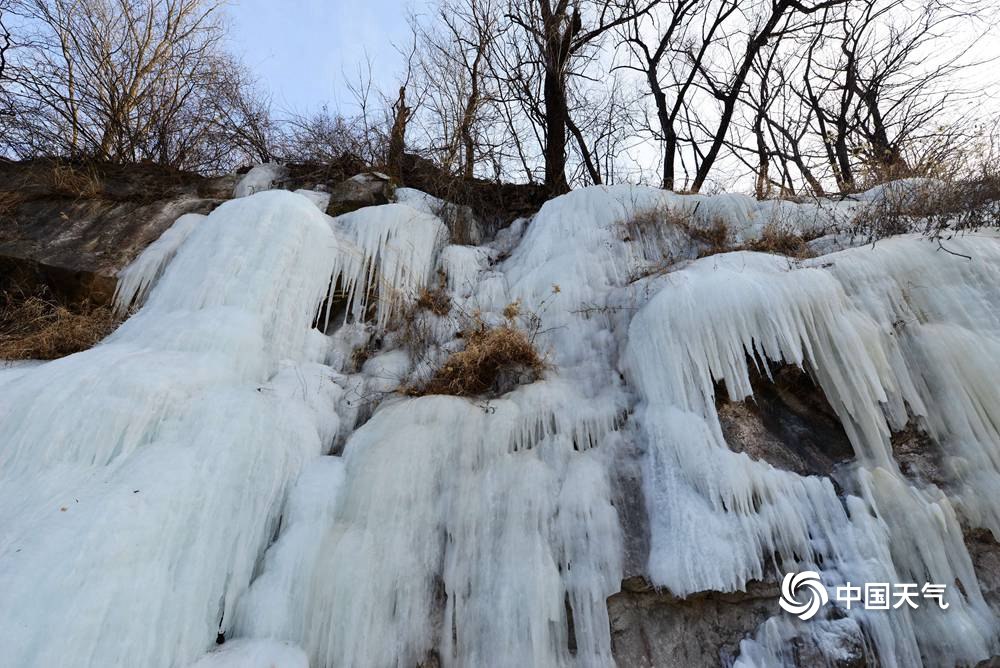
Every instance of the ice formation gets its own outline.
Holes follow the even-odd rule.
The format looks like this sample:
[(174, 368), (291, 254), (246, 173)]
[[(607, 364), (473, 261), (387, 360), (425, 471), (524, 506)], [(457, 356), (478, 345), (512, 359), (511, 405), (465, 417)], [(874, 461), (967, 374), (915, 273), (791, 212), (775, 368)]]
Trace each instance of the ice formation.
[[(586, 188), (558, 198), (481, 246), (450, 245), (433, 200), (413, 190), (396, 202), (329, 218), (312, 193), (252, 192), (274, 173), (263, 165), (241, 181), (243, 195), (205, 216), (184, 216), (121, 275), (117, 308), (136, 311), (110, 338), (89, 351), (44, 364), (0, 369), (0, 635), (11, 665), (280, 666), (495, 665), (612, 666), (607, 598), (619, 591), (626, 568), (619, 472), (631, 466), (639, 472), (650, 541), (641, 570), (651, 582), (679, 597), (708, 590), (735, 591), (793, 570), (817, 570), (828, 588), (849, 582), (947, 582), (949, 610), (839, 611), (805, 622), (780, 612), (739, 645), (738, 666), (791, 664), (795, 639), (807, 638), (834, 660), (845, 638), (859, 638), (882, 666), (969, 664), (998, 653), (997, 620), (985, 601), (961, 534), (963, 525), (1000, 532), (1000, 236), (987, 232), (951, 239), (948, 254), (916, 235), (803, 260), (740, 251), (697, 259), (699, 242), (679, 225), (631, 223), (649, 212), (683, 212), (695, 227), (723, 219), (737, 240), (753, 239), (770, 223), (818, 234), (886, 194), (875, 192), (841, 203), (758, 202), (742, 196), (688, 196), (629, 186)], [(815, 379), (845, 428), (856, 457), (829, 477), (798, 475), (729, 448), (715, 410), (719, 386), (733, 402), (752, 398), (751, 373), (777, 363), (800, 366)], [(406, 397), (392, 391), (461, 344), (456, 334), (470, 314), (488, 324), (516, 321), (531, 330), (550, 365), (544, 378), (496, 398)], [(449, 315), (424, 315), (433, 353), (418, 360), (392, 330), (422, 289), (440, 284), (453, 303)], [(889, 437), (910, 424), (926, 432), (942, 463), (940, 481), (907, 478), (895, 461)], [(358, 370), (350, 358), (364, 344), (379, 348)]]
[(240, 179), (234, 189), (233, 197), (237, 198), (244, 197), (277, 187), (287, 174), (287, 168), (277, 163), (267, 163), (254, 166)]

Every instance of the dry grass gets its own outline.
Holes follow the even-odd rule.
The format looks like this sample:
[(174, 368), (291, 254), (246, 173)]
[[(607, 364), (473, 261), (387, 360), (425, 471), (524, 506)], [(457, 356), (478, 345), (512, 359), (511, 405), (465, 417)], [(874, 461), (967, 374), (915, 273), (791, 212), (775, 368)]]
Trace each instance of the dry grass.
[(350, 360), (350, 366), (354, 373), (360, 372), (366, 362), (374, 356), (378, 352), (379, 348), (378, 342), (373, 338), (364, 344), (353, 350)]
[[(697, 257), (701, 258), (723, 253), (744, 250), (777, 254), (800, 259), (814, 256), (807, 243), (810, 239), (788, 226), (775, 222), (768, 223), (762, 231), (761, 237), (736, 245), (730, 227), (722, 219), (715, 219), (706, 226), (695, 219), (697, 209), (690, 211), (659, 207), (638, 211), (632, 218), (622, 224), (622, 237), (625, 242), (638, 238), (654, 239), (666, 226), (676, 226), (698, 245)], [(653, 258), (650, 265), (630, 277), (630, 282), (645, 277), (668, 272), (675, 258), (667, 257)]]
[(94, 199), (102, 196), (104, 188), (102, 179), (95, 167), (87, 164), (75, 165), (53, 161), (40, 164), (32, 170), (26, 170), (21, 179), (0, 189), (0, 216), (13, 216), (23, 204), (39, 199), (54, 198), (63, 198), (75, 200)]
[(0, 217), (12, 217), (17, 211), (20, 206), (26, 199), (21, 191), (12, 191), (0, 190)]
[(46, 175), (53, 192), (63, 196), (75, 199), (88, 199), (97, 197), (102, 192), (102, 181), (95, 168), (89, 165), (77, 166), (54, 163), (50, 172)]
[(426, 288), (422, 289), (416, 300), (415, 304), (417, 308), (423, 309), (439, 316), (445, 316), (450, 312), (452, 305), (452, 301), (444, 287), (440, 285), (434, 288)]
[[(732, 234), (726, 222), (720, 219), (712, 220), (707, 226), (697, 221), (697, 205), (692, 211), (663, 205), (636, 211), (632, 217), (620, 224), (620, 234), (623, 241), (631, 241), (639, 239), (656, 240), (662, 239), (664, 230), (670, 227), (680, 228), (693, 240), (702, 246), (698, 258), (732, 250)], [(673, 258), (658, 258), (669, 260)]]
[(971, 231), (1000, 226), (1000, 170), (968, 179), (934, 182), (914, 189), (904, 188), (889, 192), (882, 200), (864, 208), (852, 222), (849, 232), (870, 242), (897, 234), (920, 232), (932, 238), (938, 238), (949, 232)]
[(685, 229), (692, 239), (704, 245), (703, 249), (699, 252), (698, 257), (704, 257), (721, 253), (727, 252), (733, 249), (731, 241), (731, 234), (728, 226), (724, 221), (716, 219), (707, 228), (689, 224)]
[(805, 240), (801, 235), (790, 229), (774, 223), (769, 223), (763, 228), (761, 237), (750, 241), (744, 244), (741, 249), (746, 250), (784, 255), (790, 257), (802, 259), (815, 256)]
[(63, 304), (45, 295), (39, 296), (4, 293), (0, 298), (0, 359), (11, 360), (38, 359), (47, 360), (61, 357), (90, 348), (114, 330), (118, 322), (108, 306), (94, 306), (87, 302), (71, 305)]
[(463, 350), (451, 354), (428, 382), (421, 386), (408, 388), (407, 393), (413, 396), (440, 394), (466, 397), (501, 394), (519, 384), (534, 381), (546, 366), (527, 333), (509, 323), (495, 327), (487, 327), (480, 322), (477, 328), (463, 332), (466, 345)]

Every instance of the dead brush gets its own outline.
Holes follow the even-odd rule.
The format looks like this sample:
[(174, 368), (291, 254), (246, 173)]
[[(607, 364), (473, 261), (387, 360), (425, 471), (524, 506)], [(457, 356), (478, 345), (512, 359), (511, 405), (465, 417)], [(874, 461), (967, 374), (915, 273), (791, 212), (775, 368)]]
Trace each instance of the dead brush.
[(433, 288), (423, 288), (417, 297), (415, 304), (418, 308), (428, 311), (438, 316), (446, 316), (451, 311), (452, 305), (452, 301), (446, 290), (441, 284)]
[(727, 252), (733, 250), (731, 233), (728, 225), (720, 219), (715, 219), (706, 227), (690, 225), (685, 229), (694, 240), (705, 246), (698, 254), (699, 258)]
[(47, 295), (40, 296), (36, 295), (27, 296), (5, 293), (0, 300), (0, 359), (11, 360), (39, 359), (44, 360), (60, 358), (90, 348), (112, 332), (119, 323), (108, 306), (95, 306), (87, 302), (69, 305), (58, 302)]
[(55, 162), (47, 175), (47, 179), (53, 192), (59, 195), (75, 199), (88, 199), (97, 197), (103, 190), (101, 178), (93, 167), (88, 165), (78, 166), (63, 164)]
[(989, 172), (972, 178), (927, 183), (913, 189), (901, 188), (888, 191), (882, 199), (866, 207), (852, 220), (848, 231), (854, 236), (871, 243), (889, 236), (911, 232), (919, 232), (932, 239), (939, 240), (952, 233), (1000, 227), (1000, 173)]
[(816, 254), (809, 247), (805, 238), (791, 229), (775, 223), (768, 223), (763, 229), (760, 237), (747, 242), (739, 249), (760, 252), (776, 254), (801, 259), (812, 257)]
[(480, 321), (476, 327), (464, 331), (465, 348), (450, 355), (429, 381), (420, 386), (407, 388), (406, 393), (412, 396), (439, 394), (465, 397), (502, 394), (525, 380), (532, 381), (538, 378), (546, 365), (533, 343), (526, 333), (509, 322), (495, 327), (488, 327)]
[[(638, 210), (628, 219), (619, 223), (620, 235), (623, 241), (639, 241), (648, 246), (651, 240), (653, 247), (664, 245), (667, 238), (667, 230), (674, 228), (680, 229), (701, 246), (698, 257), (704, 257), (732, 250), (732, 234), (726, 222), (717, 218), (710, 221), (708, 225), (700, 224), (697, 219), (698, 204), (690, 211), (677, 207), (671, 207), (664, 204)], [(664, 260), (673, 259), (665, 256), (660, 258), (653, 258), (653, 265), (662, 265)]]
[(27, 199), (20, 191), (5, 191), (0, 191), (0, 217), (11, 217), (15, 215), (18, 209)]

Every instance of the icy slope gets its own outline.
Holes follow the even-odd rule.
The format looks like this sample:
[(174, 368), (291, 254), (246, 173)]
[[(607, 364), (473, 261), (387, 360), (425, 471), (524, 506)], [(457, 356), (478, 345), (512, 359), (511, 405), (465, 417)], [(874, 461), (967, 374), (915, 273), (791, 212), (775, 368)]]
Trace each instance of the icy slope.
[[(606, 600), (635, 569), (679, 598), (707, 590), (740, 592), (753, 580), (776, 581), (787, 571), (817, 569), (825, 582), (947, 582), (949, 610), (827, 610), (806, 623), (780, 610), (744, 639), (735, 660), (744, 666), (793, 664), (796, 647), (815, 646), (826, 661), (839, 661), (851, 640), (885, 666), (970, 664), (997, 653), (997, 619), (987, 604), (962, 537), (966, 526), (1000, 532), (1000, 238), (986, 233), (952, 240), (950, 255), (920, 237), (901, 237), (804, 261), (741, 251), (693, 260), (702, 247), (691, 230), (724, 219), (737, 241), (755, 238), (770, 223), (802, 230), (827, 229), (881, 195), (835, 204), (759, 203), (741, 196), (681, 196), (649, 188), (587, 188), (548, 202), (531, 221), (518, 221), (486, 246), (454, 246), (431, 209), (397, 202), (329, 219), (305, 196), (272, 190), (234, 200), (204, 218), (184, 217), (122, 275), (117, 303), (140, 308), (111, 338), (88, 352), (0, 376), (0, 635), (13, 665), (157, 666), (271, 665), (360, 666), (418, 665), (607, 666), (615, 660)], [(856, 453), (830, 477), (798, 475), (735, 451), (723, 436), (716, 408), (719, 386), (735, 401), (751, 398), (751, 369), (769, 369), (768, 361), (803, 366), (821, 387)], [(406, 397), (392, 391), (426, 375), (462, 342), (456, 335), (471, 314), (488, 324), (512, 322), (531, 330), (551, 365), (543, 379), (496, 398)], [(889, 436), (909, 424), (925, 431), (942, 467), (935, 482), (903, 476)], [(445, 285), (453, 308), (444, 316), (408, 307), (424, 286)], [(425, 350), (416, 351), (399, 324), (403, 317), (422, 327)], [(680, 212), (689, 223), (631, 224), (651, 213)], [(360, 369), (350, 360), (365, 346), (372, 349)], [(231, 642), (210, 654), (219, 631)]]

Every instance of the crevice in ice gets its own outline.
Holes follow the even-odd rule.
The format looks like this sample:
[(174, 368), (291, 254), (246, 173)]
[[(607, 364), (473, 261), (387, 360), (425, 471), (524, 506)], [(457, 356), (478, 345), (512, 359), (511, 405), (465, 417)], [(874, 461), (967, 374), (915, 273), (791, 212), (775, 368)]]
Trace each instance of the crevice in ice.
[(750, 367), (751, 397), (739, 402), (728, 401), (724, 387), (717, 383), (715, 387), (716, 408), (725, 441), (732, 451), (748, 453), (753, 459), (766, 461), (777, 468), (794, 472), (800, 475), (832, 475), (836, 467), (855, 458), (853, 448), (835, 412), (820, 389), (804, 371), (793, 366), (764, 365), (763, 371)]

